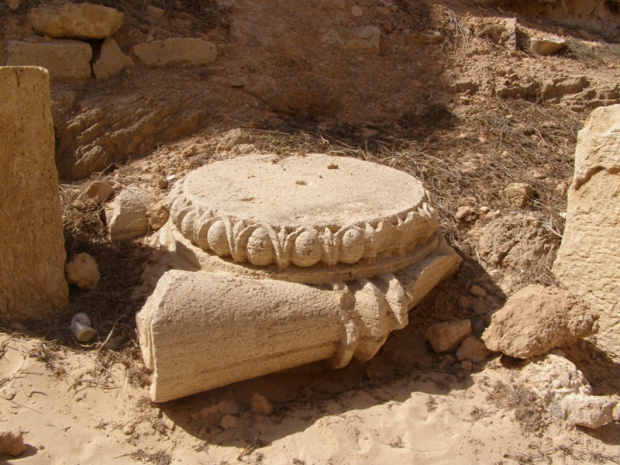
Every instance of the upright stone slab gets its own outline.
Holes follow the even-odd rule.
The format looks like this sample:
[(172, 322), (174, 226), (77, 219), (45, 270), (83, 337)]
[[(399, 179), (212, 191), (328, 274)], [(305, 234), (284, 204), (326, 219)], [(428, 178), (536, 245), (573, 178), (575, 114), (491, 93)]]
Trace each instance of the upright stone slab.
[(44, 68), (26, 67), (0, 67), (0, 319), (16, 321), (49, 317), (65, 307), (68, 300), (68, 289), (64, 272), (65, 256), (62, 218), (59, 195), (58, 180), (54, 157), (54, 135), (48, 73)]
[(599, 333), (595, 336), (596, 344), (617, 362), (620, 362), (620, 104), (594, 110), (579, 133), (575, 157), (575, 173), (568, 195), (567, 221), (561, 245), (553, 270), (558, 279), (572, 293), (582, 296), (599, 315)]
[(165, 273), (137, 317), (141, 349), (147, 366), (154, 372), (150, 399), (160, 402), (323, 359), (333, 368), (345, 367), (353, 357), (364, 362), (375, 355), (391, 332), (408, 324), (408, 312), (439, 282), (457, 270), (461, 259), (437, 232), (437, 215), (422, 184), (405, 173), (387, 167), (349, 158), (310, 154), (303, 157), (280, 157), (273, 155), (252, 155), (215, 163), (199, 169), (178, 182), (170, 197), (171, 219), (159, 235), (167, 250), (158, 266), (162, 269), (182, 268)]

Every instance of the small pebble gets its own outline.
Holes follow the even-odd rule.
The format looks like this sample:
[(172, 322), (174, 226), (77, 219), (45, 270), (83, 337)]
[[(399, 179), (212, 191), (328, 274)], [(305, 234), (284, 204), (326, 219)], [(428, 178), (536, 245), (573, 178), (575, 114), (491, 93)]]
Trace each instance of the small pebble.
[(224, 429), (234, 429), (236, 428), (238, 423), (236, 417), (232, 415), (225, 415), (222, 419), (220, 423), (220, 426)]
[(470, 289), (470, 293), (473, 295), (477, 297), (485, 297), (487, 293), (486, 290), (481, 287), (477, 285), (473, 285)]
[(463, 371), (470, 372), (473, 370), (473, 364), (471, 361), (467, 360), (463, 360), (461, 363), (461, 369), (462, 367)]

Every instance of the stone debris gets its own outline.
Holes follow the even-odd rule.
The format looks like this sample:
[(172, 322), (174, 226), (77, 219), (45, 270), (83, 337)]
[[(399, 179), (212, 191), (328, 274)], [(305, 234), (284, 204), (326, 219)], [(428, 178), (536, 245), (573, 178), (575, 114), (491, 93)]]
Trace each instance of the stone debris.
[(193, 38), (171, 38), (163, 40), (156, 40), (140, 44), (133, 47), (134, 54), (146, 65), (151, 66), (184, 65), (196, 65), (207, 64), (215, 61), (217, 54), (217, 50), (215, 44), (209, 41)]
[(167, 205), (165, 201), (160, 201), (150, 205), (147, 213), (149, 220), (149, 228), (154, 231), (161, 229), (168, 220), (169, 216), (169, 210)]
[(222, 419), (220, 423), (220, 426), (224, 429), (233, 429), (237, 428), (238, 422), (237, 417), (236, 417), (232, 415), (225, 415)]
[[(349, 158), (310, 154), (303, 157), (278, 158), (271, 155), (253, 155), (230, 159), (198, 168), (176, 184), (170, 194), (170, 221), (157, 233), (161, 243), (167, 250), (166, 261), (158, 264), (159, 269), (174, 269), (163, 274), (155, 290), (137, 316), (140, 344), (146, 365), (155, 372), (150, 394), (154, 402), (163, 402), (238, 381), (321, 360), (336, 369), (346, 366), (353, 357), (365, 362), (374, 356), (392, 331), (408, 324), (408, 313), (435, 285), (455, 271), (462, 260), (437, 232), (437, 214), (430, 205), (428, 195), (419, 182), (407, 174), (382, 166)], [(194, 272), (180, 271), (175, 268), (200, 270)]]
[(0, 454), (6, 454), (12, 456), (19, 456), (28, 449), (27, 445), (23, 442), (23, 434), (21, 431), (9, 430), (0, 430)]
[(474, 207), (465, 205), (466, 206), (460, 206), (457, 210), (455, 216), (457, 220), (465, 222), (471, 222), (476, 220), (478, 216), (476, 209)]
[(149, 232), (149, 225), (148, 208), (155, 200), (154, 196), (147, 190), (138, 188), (127, 188), (122, 191), (106, 209), (105, 211), (109, 234), (112, 241), (119, 241), (132, 239), (144, 236)]
[(440, 323), (430, 326), (425, 334), (435, 352), (440, 353), (455, 351), (459, 345), (463, 341), (471, 334), (471, 322), (468, 318), (463, 320)]
[(93, 257), (86, 253), (79, 253), (69, 262), (65, 266), (65, 270), (68, 283), (75, 284), (80, 288), (90, 290), (95, 289), (99, 281), (100, 275), (97, 263)]
[(133, 60), (122, 52), (116, 41), (112, 37), (105, 39), (102, 45), (99, 58), (92, 64), (93, 72), (98, 81), (110, 78), (118, 74), (126, 68), (135, 66)]
[(100, 181), (94, 181), (85, 189), (81, 193), (73, 204), (73, 207), (81, 211), (85, 210), (92, 206), (97, 206), (103, 203), (111, 196), (114, 191), (114, 188), (108, 184)]
[(524, 208), (534, 195), (534, 190), (529, 184), (523, 183), (511, 183), (503, 190), (501, 195), (502, 205), (505, 207), (516, 209), (520, 209)]
[(527, 213), (515, 213), (515, 214), (503, 216), (481, 226), (481, 231), (478, 242), (478, 252), (483, 261), (492, 266), (515, 270), (526, 270), (536, 266), (552, 250), (553, 244), (549, 237), (548, 231), (543, 228), (540, 220), (534, 215)]
[(486, 297), (487, 294), (486, 290), (481, 287), (477, 285), (472, 285), (470, 289), (470, 293), (475, 296), (478, 297), (482, 298)]
[(554, 55), (561, 51), (562, 49), (566, 47), (566, 43), (563, 39), (547, 38), (531, 38), (529, 44), (529, 49), (535, 53), (543, 56)]
[(55, 166), (54, 149), (55, 144), (48, 73), (45, 69), (30, 67), (0, 67), (0, 206), (0, 254), (2, 261), (0, 268), (0, 317), (13, 321), (48, 318), (55, 315), (68, 304), (68, 289), (64, 269), (66, 258), (57, 171)]
[(90, 61), (92, 57), (92, 50), (89, 44), (75, 40), (54, 40), (47, 42), (38, 43), (18, 41), (8, 41), (8, 56), (7, 65), (12, 66), (38, 66), (48, 69), (51, 79), (88, 79), (91, 75)]
[(584, 302), (566, 291), (555, 288), (550, 288), (539, 285), (529, 285), (510, 297), (502, 308), (492, 315), (490, 325), (481, 336), (486, 347), (495, 352), (501, 352), (511, 357), (525, 359), (534, 357), (547, 353), (551, 349), (574, 344), (580, 338), (592, 335), (597, 331), (596, 317)]
[(14, 11), (18, 9), (21, 3), (21, 0), (7, 0), (7, 4), (9, 8), (9, 10)]
[(258, 393), (254, 393), (251, 400), (251, 409), (253, 413), (260, 415), (271, 415), (273, 412), (273, 406), (269, 400), (264, 396)]
[(529, 387), (540, 397), (552, 416), (561, 420), (571, 426), (581, 426), (589, 428), (598, 428), (614, 421), (613, 416), (614, 409), (617, 405), (617, 401), (608, 396), (593, 396), (591, 387), (581, 371), (571, 362), (564, 357), (562, 351), (555, 351), (543, 357), (532, 359), (522, 370), (520, 376), (520, 382), (524, 385)]
[(561, 283), (577, 295), (582, 296), (599, 316), (599, 332), (596, 337), (596, 345), (603, 350), (616, 362), (620, 362), (620, 259), (620, 204), (618, 200), (620, 193), (620, 104), (609, 107), (596, 109), (592, 113), (579, 133), (575, 156), (575, 174), (568, 193), (567, 218), (563, 238), (553, 269), (554, 274)]
[(466, 360), (475, 363), (479, 363), (484, 362), (486, 358), (490, 353), (482, 341), (473, 335), (466, 338), (461, 344), (456, 352), (456, 356), (459, 361)]
[(157, 20), (161, 19), (165, 14), (165, 10), (151, 5), (148, 5), (145, 10), (146, 14), (150, 19)]
[(362, 10), (359, 6), (355, 5), (351, 7), (351, 14), (355, 17), (360, 17), (364, 14)]
[(103, 39), (112, 35), (122, 26), (124, 14), (115, 9), (96, 4), (81, 3), (83, 4), (66, 4), (62, 6), (49, 6), (31, 9), (28, 15), (29, 20), (35, 33), (40, 35), (61, 38), (65, 37), (83, 39)]
[(417, 44), (435, 44), (440, 43), (444, 39), (444, 35), (439, 31), (414, 32), (408, 29), (403, 30), (403, 34), (405, 34), (409, 42)]
[(229, 415), (233, 416), (238, 414), (241, 410), (240, 406), (234, 399), (225, 399), (217, 404), (203, 408), (200, 411), (197, 419), (206, 420), (209, 425), (214, 425), (219, 423), (224, 416)]

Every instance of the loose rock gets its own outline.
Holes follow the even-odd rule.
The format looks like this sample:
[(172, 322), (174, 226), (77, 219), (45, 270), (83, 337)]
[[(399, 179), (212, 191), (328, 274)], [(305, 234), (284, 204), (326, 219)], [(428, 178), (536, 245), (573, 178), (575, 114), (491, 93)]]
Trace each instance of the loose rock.
[(596, 317), (589, 309), (586, 304), (566, 291), (537, 285), (530, 285), (511, 296), (503, 307), (492, 315), (490, 325), (481, 336), (488, 349), (496, 352), (501, 352), (511, 357), (525, 359), (544, 354), (554, 348), (573, 344), (580, 338), (594, 334), (597, 330)]
[(266, 397), (258, 393), (254, 393), (252, 397), (251, 405), (251, 409), (255, 414), (264, 415), (271, 415), (273, 412), (273, 406)]
[(220, 426), (224, 429), (234, 429), (238, 426), (238, 421), (236, 417), (232, 415), (225, 415), (222, 419), (220, 423)]
[(524, 183), (510, 183), (502, 192), (502, 205), (509, 208), (520, 209), (526, 206), (526, 205), (533, 196), (534, 192), (533, 188), (528, 184)]
[(23, 439), (23, 433), (19, 431), (11, 430), (2, 430), (0, 433), (0, 454), (5, 454), (13, 456), (17, 456), (20, 455), (27, 450), (28, 447), (24, 444)]
[(477, 285), (473, 285), (470, 289), (470, 293), (475, 296), (478, 297), (484, 298), (487, 294), (486, 290), (481, 287)]
[(457, 321), (440, 323), (430, 326), (426, 332), (426, 336), (436, 353), (450, 352), (456, 349), (463, 340), (471, 334), (471, 321), (467, 319)]
[(572, 426), (583, 426), (589, 428), (596, 428), (612, 422), (614, 409), (617, 405), (616, 401), (607, 396), (593, 396), (591, 387), (581, 371), (571, 362), (564, 358), (560, 350), (532, 360), (522, 371), (520, 378), (522, 384), (531, 387), (549, 409), (550, 414)]
[(33, 8), (27, 16), (35, 33), (52, 37), (60, 38), (65, 37), (87, 39), (103, 39), (115, 33), (123, 24), (123, 13), (108, 7), (86, 3), (76, 4), (69, 3), (62, 6), (50, 6), (39, 8)]
[(111, 241), (118, 241), (137, 238), (145, 235), (149, 229), (148, 206), (155, 201), (152, 194), (145, 190), (137, 188), (126, 188), (117, 197), (106, 209), (106, 217)]
[(536, 54), (545, 56), (549, 55), (553, 55), (557, 53), (563, 49), (566, 45), (566, 41), (559, 39), (531, 39), (529, 48)]
[(72, 261), (68, 262), (65, 266), (67, 281), (71, 284), (76, 284), (79, 288), (91, 290), (96, 288), (100, 277), (97, 263), (93, 257), (86, 253), (80, 253), (75, 256)]
[(462, 343), (456, 352), (456, 356), (459, 361), (468, 360), (474, 363), (480, 363), (484, 361), (489, 353), (490, 353), (482, 341), (473, 335), (466, 338)]
[(93, 65), (93, 71), (97, 80), (104, 80), (119, 74), (124, 68), (135, 66), (133, 60), (122, 52), (116, 41), (112, 38), (107, 38), (103, 43), (99, 57)]
[(167, 205), (165, 201), (160, 201), (156, 203), (149, 206), (148, 215), (149, 221), (149, 225), (151, 230), (156, 231), (160, 229), (167, 221), (169, 217), (169, 210)]

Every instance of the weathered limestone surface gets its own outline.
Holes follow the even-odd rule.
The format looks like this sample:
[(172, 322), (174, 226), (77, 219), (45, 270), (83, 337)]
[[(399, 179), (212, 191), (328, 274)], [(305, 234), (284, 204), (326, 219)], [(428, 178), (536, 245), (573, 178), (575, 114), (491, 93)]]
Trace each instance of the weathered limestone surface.
[(107, 38), (103, 43), (99, 57), (93, 64), (93, 71), (97, 80), (103, 80), (114, 76), (121, 72), (124, 68), (135, 66), (133, 60), (122, 52), (116, 41), (112, 38)]
[(70, 40), (55, 40), (50, 42), (36, 43), (13, 41), (9, 41), (8, 50), (8, 59), (7, 64), (13, 66), (38, 66), (48, 69), (51, 79), (88, 79), (91, 75), (90, 60), (92, 56), (92, 50), (89, 44), (80, 41)]
[(133, 48), (134, 54), (145, 64), (151, 66), (159, 66), (188, 64), (192, 65), (207, 64), (215, 61), (217, 54), (217, 50), (215, 46), (212, 42), (193, 38), (171, 38), (163, 40), (157, 40), (137, 45)]
[(583, 297), (599, 316), (599, 333), (595, 336), (597, 345), (616, 361), (620, 360), (620, 275), (620, 181), (620, 105), (595, 109), (579, 134), (575, 158), (575, 173), (568, 195), (567, 220), (562, 242), (553, 270), (558, 280), (572, 292)]
[(116, 9), (94, 4), (83, 3), (81, 4), (66, 4), (62, 6), (49, 6), (38, 8), (33, 8), (29, 13), (28, 18), (35, 33), (60, 38), (102, 39), (111, 35), (123, 25), (123, 14)]
[(505, 305), (492, 316), (491, 323), (482, 336), (487, 348), (496, 352), (501, 352), (512, 357), (526, 359), (545, 354), (551, 349), (574, 344), (579, 338), (589, 336), (596, 332), (596, 317), (584, 302), (567, 292), (556, 288), (549, 288), (539, 285), (529, 285), (509, 298)]
[(365, 362), (373, 357), (383, 344), (392, 330), (403, 328), (408, 322), (408, 311), (438, 283), (457, 269), (460, 259), (449, 246), (445, 245), (421, 263), (395, 274), (385, 274), (371, 280), (361, 279), (348, 285), (336, 284), (333, 290), (277, 280), (263, 280), (226, 274), (173, 270), (165, 273), (153, 293), (137, 316), (140, 344), (146, 365), (154, 371), (150, 395), (153, 402), (163, 402), (232, 383), (316, 361), (325, 360), (334, 368), (345, 367), (353, 357)]
[(537, 394), (548, 408), (551, 415), (573, 426), (583, 426), (589, 428), (597, 428), (613, 422), (613, 411), (618, 402), (609, 396), (592, 396), (592, 388), (581, 371), (559, 351), (532, 360), (522, 371), (520, 377), (521, 383), (530, 388)]
[[(348, 158), (312, 154), (305, 157), (292, 157), (281, 159), (271, 155), (251, 155), (208, 165), (193, 172), (177, 184), (170, 196), (172, 221), (187, 239), (203, 250), (238, 263), (246, 263), (260, 267), (274, 267), (282, 275), (285, 269), (292, 268), (294, 274), (312, 273), (312, 266), (323, 265), (343, 272), (337, 279), (355, 278), (360, 275), (352, 275), (350, 265), (372, 266), (380, 262), (388, 267), (373, 269), (371, 276), (403, 267), (411, 263), (402, 263), (403, 258), (430, 243), (427, 254), (437, 246), (437, 216), (423, 187), (408, 174), (386, 167)], [(292, 278), (299, 282), (308, 282), (301, 278)], [(320, 273), (331, 273), (323, 268)], [(392, 257), (399, 263), (392, 264)]]
[(271, 155), (253, 155), (214, 163), (190, 173), (170, 194), (171, 219), (159, 234), (167, 251), (159, 269), (184, 269), (165, 273), (137, 318), (142, 352), (148, 366), (154, 370), (151, 398), (159, 402), (314, 361), (327, 360), (332, 368), (344, 367), (353, 357), (367, 361), (379, 350), (392, 330), (403, 328), (408, 322), (408, 313), (435, 285), (458, 269), (461, 259), (437, 232), (437, 216), (421, 183), (403, 172), (354, 159), (313, 154), (283, 158)]
[(150, 205), (155, 201), (155, 197), (147, 190), (138, 188), (127, 188), (122, 191), (106, 209), (105, 212), (110, 238), (113, 241), (119, 241), (132, 239), (143, 236), (148, 232), (149, 226), (148, 210)]
[(68, 290), (64, 271), (65, 253), (57, 174), (54, 158), (54, 133), (51, 112), (51, 102), (49, 86), (49, 75), (45, 69), (31, 67), (0, 67), (0, 318), (7, 320), (24, 320), (48, 317), (65, 307), (68, 301)]

